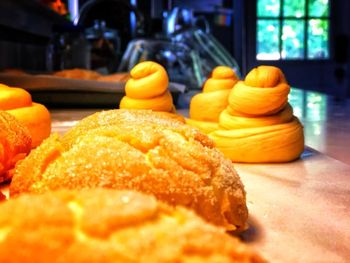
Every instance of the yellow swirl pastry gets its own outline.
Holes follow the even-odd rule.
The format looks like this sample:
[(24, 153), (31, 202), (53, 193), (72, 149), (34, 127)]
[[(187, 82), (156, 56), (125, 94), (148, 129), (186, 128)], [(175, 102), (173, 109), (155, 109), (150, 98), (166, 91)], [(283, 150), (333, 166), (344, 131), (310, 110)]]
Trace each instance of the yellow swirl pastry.
[(244, 81), (238, 82), (232, 90), (229, 96), (229, 104), (225, 110), (220, 114), (219, 121), (219, 129), (210, 133), (209, 136), (214, 140), (216, 145), (226, 156), (235, 162), (261, 163), (272, 162), (287, 162), (298, 158), (303, 151), (304, 147), (304, 141), (303, 128), (298, 119), (293, 114), (293, 109), (288, 103), (288, 95), (290, 88), (285, 79), (284, 75), (278, 68), (267, 66), (260, 66), (249, 73)]
[(0, 110), (5, 110), (9, 113), (14, 116), (18, 119), (20, 123), (27, 127), (30, 133), (32, 140), (32, 146), (33, 148), (37, 146), (46, 138), (50, 135), (51, 131), (51, 119), (50, 114), (46, 107), (38, 103), (33, 102), (30, 94), (26, 90), (19, 88), (9, 87), (0, 83)]
[(253, 69), (246, 77), (244, 81), (239, 81), (235, 86), (229, 96), (229, 103), (231, 108), (239, 112), (251, 115), (260, 115), (273, 114), (279, 112), (287, 104), (290, 87), (287, 83), (283, 74), (280, 69), (272, 66), (260, 66), (260, 67)]
[(291, 161), (298, 158), (302, 152), (304, 147), (304, 143), (303, 128), (299, 121), (295, 116), (291, 122), (279, 124), (252, 128), (225, 130), (218, 130), (211, 133), (209, 135), (215, 142), (216, 147), (220, 149), (223, 154), (228, 158), (235, 162), (256, 163), (285, 162)]
[(220, 114), (219, 123), (220, 128), (227, 129), (239, 129), (248, 128), (259, 127), (290, 122), (293, 117), (293, 110), (289, 103), (287, 104), (284, 109), (277, 113), (273, 115), (253, 117), (248, 115), (240, 114), (233, 110), (226, 109)]
[(188, 124), (198, 128), (203, 132), (208, 133), (218, 128), (218, 122), (220, 114), (228, 105), (228, 97), (232, 88), (238, 80), (238, 79), (235, 73), (231, 68), (224, 66), (217, 66), (213, 71), (211, 76), (205, 83), (203, 88), (203, 92), (195, 95), (191, 100), (189, 114), (190, 119), (186, 120)]
[(123, 109), (149, 109), (157, 111), (175, 112), (175, 108), (171, 94), (168, 89), (169, 79), (166, 70), (160, 65), (151, 61), (146, 61), (138, 64), (131, 70), (130, 74), (131, 78), (127, 81), (125, 89), (126, 96), (122, 97), (119, 108)]
[(212, 122), (200, 121), (188, 118), (186, 120), (186, 124), (191, 125), (189, 126), (195, 127), (205, 134), (209, 134), (209, 133), (218, 129), (219, 129), (219, 124), (216, 122)]

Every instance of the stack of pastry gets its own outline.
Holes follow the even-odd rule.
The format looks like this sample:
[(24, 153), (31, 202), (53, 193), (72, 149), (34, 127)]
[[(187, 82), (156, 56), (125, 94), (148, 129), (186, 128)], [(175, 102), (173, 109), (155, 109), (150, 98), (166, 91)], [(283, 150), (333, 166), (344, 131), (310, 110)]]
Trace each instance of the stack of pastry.
[(280, 69), (270, 66), (261, 66), (252, 70), (246, 77), (244, 81), (238, 82), (232, 90), (229, 96), (229, 104), (225, 110), (220, 114), (219, 124), (222, 129), (211, 132), (210, 137), (215, 140), (216, 145), (226, 156), (235, 162), (247, 162), (251, 163), (274, 162), (287, 162), (298, 158), (303, 151), (304, 147), (304, 141), (303, 128), (298, 119), (293, 115), (293, 111), (291, 107), (288, 103), (288, 95), (290, 91), (290, 87)]
[(203, 92), (196, 95), (191, 99), (189, 113), (190, 118), (185, 121), (190, 125), (196, 127), (205, 133), (209, 133), (219, 128), (218, 123), (220, 113), (227, 107), (228, 103), (228, 96), (231, 90), (234, 86), (238, 80), (238, 78), (235, 73), (230, 67), (222, 66), (217, 66), (213, 71), (210, 78), (206, 81), (203, 87)]
[(29, 129), (32, 139), (32, 147), (36, 147), (46, 138), (50, 135), (51, 131), (51, 122), (50, 113), (44, 105), (37, 103), (33, 102), (30, 94), (26, 91), (24, 89), (11, 87), (5, 86), (7, 85), (0, 84), (0, 110), (6, 111), (17, 118), (21, 123)]
[[(111, 110), (94, 114), (84, 119), (63, 136), (52, 135), (18, 164), (10, 188), (10, 196), (16, 198), (0, 205), (0, 261), (9, 262), (56, 262), (238, 262), (264, 262), (260, 257), (237, 239), (225, 233), (225, 230), (240, 231), (245, 229), (248, 215), (244, 188), (230, 160), (224, 158), (223, 154), (216, 150), (208, 136), (185, 124), (182, 119), (170, 113), (145, 110)], [(195, 210), (196, 215), (187, 209)]]
[(156, 111), (175, 112), (175, 108), (171, 94), (168, 88), (169, 80), (166, 70), (160, 65), (151, 61), (146, 61), (138, 64), (130, 71), (130, 79), (127, 81), (125, 89), (126, 96), (123, 97), (120, 103), (120, 109), (148, 109)]
[[(17, 119), (10, 114), (4, 111), (0, 111), (0, 183), (7, 180), (11, 179), (12, 175), (13, 169), (18, 161), (24, 158), (29, 152), (31, 148), (31, 137), (29, 132), (27, 128), (22, 125)], [(1, 192), (0, 194), (0, 200), (1, 198)]]

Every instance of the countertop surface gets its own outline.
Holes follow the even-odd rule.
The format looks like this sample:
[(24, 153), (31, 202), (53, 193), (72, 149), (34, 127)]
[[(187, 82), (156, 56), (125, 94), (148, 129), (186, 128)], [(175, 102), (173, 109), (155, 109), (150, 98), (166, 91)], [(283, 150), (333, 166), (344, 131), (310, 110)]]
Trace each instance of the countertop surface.
[[(247, 194), (247, 203), (250, 213), (249, 223), (250, 227), (242, 236), (243, 240), (256, 248), (267, 259), (272, 262), (350, 262), (350, 165), (345, 163), (350, 157), (349, 152), (344, 162), (332, 158), (328, 152), (321, 153), (307, 146), (301, 159), (290, 163), (280, 164), (234, 164), (245, 186)], [(320, 112), (314, 115), (314, 122), (303, 110), (293, 105), (295, 113), (300, 117), (305, 126), (306, 144), (316, 148), (321, 144), (324, 149), (328, 149), (327, 144), (333, 133), (323, 134), (330, 128), (336, 130), (342, 134), (345, 129), (338, 123), (343, 123), (341, 118), (347, 119), (347, 113), (337, 118), (336, 123), (332, 124), (332, 119)], [(59, 110), (51, 110), (53, 123), (53, 132), (63, 133), (80, 119), (102, 109), (61, 109)], [(308, 109), (307, 100), (304, 96), (304, 110)], [(313, 96), (314, 103), (308, 106), (318, 104), (316, 95), (316, 102)], [(2, 190), (6, 192), (6, 186), (2, 185)], [(348, 151), (345, 147), (349, 140), (344, 145), (344, 152)], [(320, 143), (320, 138), (328, 139)], [(334, 129), (332, 125), (336, 125), (338, 129)], [(179, 113), (186, 114), (186, 110)], [(320, 111), (325, 110), (319, 107)]]
[(247, 194), (247, 203), (250, 213), (250, 228), (243, 236), (247, 242), (252, 244), (259, 251), (271, 262), (350, 262), (350, 166), (311, 149), (306, 149), (302, 158), (294, 162), (283, 164), (234, 164), (245, 186)]

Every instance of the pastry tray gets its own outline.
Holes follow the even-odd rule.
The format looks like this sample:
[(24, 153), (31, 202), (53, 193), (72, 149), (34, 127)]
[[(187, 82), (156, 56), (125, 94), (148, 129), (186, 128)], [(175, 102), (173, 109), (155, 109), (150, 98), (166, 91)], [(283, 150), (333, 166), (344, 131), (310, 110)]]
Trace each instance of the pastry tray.
[[(84, 106), (105, 107), (114, 107), (118, 106), (121, 99), (125, 94), (124, 90), (126, 82), (112, 82), (92, 80), (88, 80), (72, 79), (47, 75), (18, 75), (6, 73), (0, 73), (0, 82), (9, 86), (16, 87), (20, 87), (30, 92), (34, 101), (42, 103), (48, 106), (63, 107), (80, 107)], [(170, 82), (169, 88), (173, 96), (174, 102), (176, 104), (179, 94), (184, 92), (186, 88), (185, 85), (177, 83)]]

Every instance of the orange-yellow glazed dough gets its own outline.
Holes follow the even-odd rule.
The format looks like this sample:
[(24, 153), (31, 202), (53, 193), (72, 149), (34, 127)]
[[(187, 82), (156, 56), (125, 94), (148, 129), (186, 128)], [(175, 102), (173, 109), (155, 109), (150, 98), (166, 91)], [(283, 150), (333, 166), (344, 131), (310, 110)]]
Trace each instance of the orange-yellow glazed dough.
[(4, 110), (6, 111), (18, 119), (20, 123), (27, 127), (30, 133), (32, 140), (32, 148), (37, 146), (45, 139), (50, 135), (51, 131), (51, 120), (50, 113), (44, 105), (37, 103), (33, 102), (30, 94), (26, 90), (19, 88), (9, 87), (0, 83), (0, 110)]
[(229, 96), (229, 104), (225, 110), (220, 114), (219, 121), (219, 129), (210, 133), (209, 136), (215, 141), (215, 145), (229, 158), (234, 162), (257, 163), (263, 163), (286, 162), (297, 159), (303, 151), (304, 147), (304, 139), (303, 128), (298, 119), (293, 114), (293, 109), (288, 103), (288, 95), (290, 88), (282, 72), (278, 68), (270, 66), (261, 66), (254, 69), (247, 75), (245, 80), (238, 82), (232, 90)]
[(229, 96), (229, 104), (231, 108), (238, 112), (250, 115), (260, 116), (273, 114), (278, 112), (285, 107), (288, 101), (288, 95), (290, 91), (290, 87), (287, 82), (281, 70), (272, 66), (260, 66), (249, 72), (244, 81), (239, 81), (235, 86)]
[(220, 128), (218, 122), (200, 121), (188, 118), (186, 118), (186, 124), (187, 124), (198, 129), (202, 132), (206, 134), (208, 134)]
[(231, 90), (235, 84), (239, 80), (235, 73), (230, 67), (222, 66), (217, 66), (213, 71), (211, 76), (205, 83), (203, 88), (203, 92), (195, 95), (191, 100), (189, 114), (189, 119), (186, 120), (188, 124), (193, 126), (199, 129), (205, 133), (209, 133), (217, 129), (218, 129), (218, 122), (220, 114), (228, 105), (228, 97)]
[(175, 108), (171, 94), (168, 89), (169, 79), (166, 70), (160, 65), (151, 61), (146, 61), (138, 64), (131, 70), (130, 74), (131, 78), (127, 81), (125, 89), (126, 96), (123, 97), (119, 105), (120, 109), (148, 109), (156, 111), (175, 112)]

